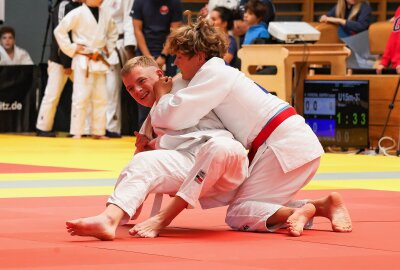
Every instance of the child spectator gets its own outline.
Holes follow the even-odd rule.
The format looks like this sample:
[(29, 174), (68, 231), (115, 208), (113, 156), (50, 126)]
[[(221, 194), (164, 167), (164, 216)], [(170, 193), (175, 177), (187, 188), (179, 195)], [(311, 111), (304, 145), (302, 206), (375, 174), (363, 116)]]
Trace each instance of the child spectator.
[[(74, 71), (74, 76), (71, 117), (71, 125), (70, 132), (74, 138), (79, 139), (84, 132), (84, 125), (89, 104), (91, 102), (91, 133), (94, 139), (106, 139), (106, 108), (107, 102), (106, 73), (110, 66), (106, 59), (107, 54), (114, 50), (118, 36), (118, 32), (115, 24), (108, 11), (100, 7), (102, 0), (86, 0), (85, 4), (73, 10), (64, 17), (54, 31), (54, 34), (61, 49), (64, 53), (72, 58), (72, 68)], [(68, 35), (71, 30), (72, 36), (72, 42)]]
[(250, 0), (245, 6), (245, 11), (243, 20), (249, 27), (245, 35), (243, 44), (251, 44), (255, 39), (260, 38), (269, 38), (270, 36), (268, 32), (266, 23), (263, 20), (268, 10), (268, 8), (266, 4), (258, 0)]
[(33, 62), (28, 52), (21, 48), (16, 46), (15, 37), (15, 30), (11, 27), (5, 26), (0, 29), (0, 65), (32, 65)]

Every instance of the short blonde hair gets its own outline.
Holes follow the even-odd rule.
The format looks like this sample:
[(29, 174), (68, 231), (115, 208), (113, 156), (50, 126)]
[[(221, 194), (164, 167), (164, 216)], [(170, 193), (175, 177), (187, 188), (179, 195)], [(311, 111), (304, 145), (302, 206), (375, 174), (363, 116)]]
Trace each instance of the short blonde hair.
[(223, 58), (227, 51), (228, 45), (228, 40), (226, 34), (225, 34), (216, 28), (207, 20), (199, 17), (197, 21), (193, 24), (190, 23), (177, 29), (170, 34), (167, 40), (171, 55), (180, 52), (187, 56), (192, 57), (200, 52), (204, 52), (207, 60), (213, 57), (218, 57)]
[(146, 56), (137, 56), (127, 61), (123, 67), (121, 71), (121, 76), (123, 77), (127, 75), (131, 72), (131, 70), (138, 66), (143, 67), (149, 67), (153, 66), (157, 68), (159, 68), (158, 64), (156, 62), (152, 57)]

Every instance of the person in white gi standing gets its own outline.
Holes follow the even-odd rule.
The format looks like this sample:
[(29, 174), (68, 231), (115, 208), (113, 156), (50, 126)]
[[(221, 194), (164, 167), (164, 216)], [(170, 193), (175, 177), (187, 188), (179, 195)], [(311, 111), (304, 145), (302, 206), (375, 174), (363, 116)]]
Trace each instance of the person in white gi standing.
[[(109, 68), (109, 64), (106, 59), (108, 54), (114, 50), (118, 36), (118, 32), (110, 13), (105, 9), (100, 7), (102, 0), (86, 0), (86, 3), (67, 14), (61, 21), (54, 31), (54, 34), (61, 49), (64, 53), (72, 58), (72, 68), (74, 72), (74, 77), (71, 116), (71, 125), (70, 132), (74, 138), (80, 138), (84, 133), (84, 126), (89, 104), (91, 104), (91, 128), (90, 132), (94, 139), (104, 139), (106, 127), (106, 109), (107, 101), (106, 74)], [(71, 30), (72, 36), (72, 42), (68, 35)]]
[(33, 65), (33, 62), (28, 52), (21, 48), (16, 46), (15, 37), (15, 31), (12, 27), (6, 26), (0, 27), (0, 65)]
[[(137, 134), (137, 150), (132, 160), (122, 171), (117, 182), (113, 193), (108, 200), (106, 209), (100, 214), (95, 216), (68, 221), (67, 228), (71, 235), (92, 236), (102, 240), (113, 240), (118, 223), (125, 223), (138, 215), (140, 207), (149, 193), (163, 193), (175, 195), (182, 183), (187, 179), (195, 179), (192, 184), (188, 196), (192, 202), (203, 196), (207, 200), (213, 200), (213, 196), (222, 192), (228, 193), (234, 191), (243, 181), (248, 174), (248, 163), (247, 154), (244, 148), (238, 141), (234, 140), (232, 134), (225, 129), (214, 112), (210, 112), (203, 117), (193, 126), (178, 131), (156, 128), (152, 130), (151, 123), (152, 109), (141, 130), (141, 134)], [(155, 98), (153, 87), (160, 79), (165, 80), (162, 71), (152, 57), (140, 56), (129, 60), (122, 71), (123, 81), (128, 91), (135, 100), (143, 105), (148, 107), (154, 104)], [(187, 81), (177, 77), (174, 82), (173, 92), (187, 86)]]
[[(61, 52), (53, 33), (50, 54), (48, 62), (48, 78), (44, 96), (41, 103), (36, 124), (37, 136), (50, 137), (54, 137), (56, 136), (55, 132), (52, 132), (56, 111), (60, 98), (62, 92), (69, 77), (72, 80), (73, 75), (71, 67), (71, 60), (73, 59)], [(53, 31), (65, 15), (69, 13), (72, 10), (80, 6), (83, 0), (63, 0), (56, 5), (52, 14), (52, 27)]]
[[(195, 25), (183, 26), (169, 36), (167, 41), (172, 53), (176, 55), (175, 63), (181, 70), (183, 79), (190, 80), (188, 87), (174, 93), (169, 93), (168, 83), (156, 89), (158, 100), (152, 114), (152, 123), (154, 127), (180, 130), (197, 123), (201, 117), (213, 110), (225, 126), (245, 148), (249, 149), (250, 175), (240, 187), (231, 202), (227, 212), (226, 223), (234, 229), (245, 231), (274, 231), (286, 225), (290, 235), (300, 236), (304, 227), (311, 226), (310, 222), (314, 215), (327, 217), (331, 220), (333, 231), (348, 232), (352, 230), (350, 216), (339, 193), (333, 193), (326, 197), (318, 200), (293, 201), (294, 195), (311, 180), (319, 167), (320, 157), (324, 152), (316, 136), (300, 115), (286, 102), (271, 94), (248, 78), (241, 72), (225, 64), (222, 58), (226, 51), (226, 40), (205, 20), (200, 19)], [(185, 197), (190, 193), (185, 182), (170, 205), (155, 216), (137, 225), (131, 230), (131, 234), (143, 237), (156, 237), (162, 228), (168, 225), (191, 201)], [(220, 51), (219, 57), (215, 57), (215, 51)], [(210, 206), (220, 206), (216, 203)]]
[(112, 138), (117, 138), (121, 137), (121, 90), (122, 82), (120, 76), (121, 69), (127, 60), (133, 57), (135, 52), (136, 41), (133, 30), (132, 18), (129, 16), (133, 5), (134, 0), (105, 0), (102, 5), (102, 7), (107, 9), (111, 14), (117, 26), (119, 35), (115, 50), (110, 53), (109, 62), (111, 65), (106, 77), (107, 85), (108, 98), (106, 116), (107, 120), (106, 129), (106, 136)]

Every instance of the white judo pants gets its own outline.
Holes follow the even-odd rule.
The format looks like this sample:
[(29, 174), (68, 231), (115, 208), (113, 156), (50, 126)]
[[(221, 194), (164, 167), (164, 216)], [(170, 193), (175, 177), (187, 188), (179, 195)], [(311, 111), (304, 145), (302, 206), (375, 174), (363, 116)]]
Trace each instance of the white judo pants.
[[(241, 144), (233, 139), (222, 137), (212, 138), (206, 142), (197, 145), (187, 150), (157, 150), (142, 152), (134, 156), (132, 161), (123, 169), (117, 182), (113, 193), (108, 200), (106, 204), (115, 204), (127, 214), (120, 223), (125, 223), (132, 218), (149, 193), (159, 193), (175, 195), (184, 182), (184, 188), (180, 191), (186, 201), (193, 205), (199, 197), (209, 190), (218, 179), (223, 179), (226, 181), (218, 181), (220, 184), (213, 188), (215, 190), (222, 190), (235, 188), (242, 183), (247, 175), (247, 171), (248, 163), (245, 150)], [(204, 172), (202, 181), (197, 178), (200, 170)]]
[(86, 77), (86, 70), (77, 65), (74, 71), (74, 77), (72, 101), (70, 133), (74, 135), (83, 135), (84, 133), (85, 120), (87, 116), (89, 105), (91, 109), (90, 126), (90, 134), (95, 135), (105, 135), (106, 123), (106, 110), (107, 100), (106, 77), (105, 73), (89, 73), (88, 77)]
[(48, 79), (47, 84), (45, 90), (44, 96), (41, 103), (36, 125), (36, 128), (43, 131), (51, 131), (53, 127), (55, 115), (61, 94), (63, 90), (68, 78), (72, 79), (72, 74), (67, 76), (64, 72), (64, 67), (57, 63), (52, 61), (48, 61)]
[(121, 69), (120, 64), (115, 64), (117, 65), (112, 65), (107, 73), (106, 77), (107, 87), (107, 98), (106, 121), (106, 129), (111, 132), (121, 133), (121, 92), (122, 82), (120, 74)]
[[(284, 173), (279, 162), (271, 148), (268, 147), (254, 166), (250, 173), (249, 178), (245, 180), (237, 192), (234, 200), (227, 210), (226, 223), (232, 228), (236, 230), (264, 232), (269, 231), (274, 231), (284, 226), (284, 224), (278, 224), (273, 227), (267, 228), (266, 221), (279, 209), (284, 206), (297, 208), (302, 206), (308, 202), (308, 200), (293, 200), (294, 195), (312, 179), (319, 167), (320, 157), (290, 172)], [(305, 226), (308, 228), (312, 226), (312, 221)]]

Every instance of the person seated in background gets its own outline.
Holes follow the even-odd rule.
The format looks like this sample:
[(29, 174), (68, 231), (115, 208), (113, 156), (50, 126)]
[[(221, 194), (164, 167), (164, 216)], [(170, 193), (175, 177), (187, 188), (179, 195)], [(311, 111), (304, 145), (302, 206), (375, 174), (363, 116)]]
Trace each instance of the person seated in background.
[(335, 24), (339, 26), (338, 33), (339, 37), (342, 38), (350, 36), (364, 31), (368, 29), (371, 23), (372, 15), (372, 11), (370, 6), (367, 1), (363, 0), (338, 0), (337, 4), (325, 15), (321, 15), (320, 22), (325, 23), (330, 23)]
[(266, 23), (263, 20), (268, 10), (268, 8), (266, 4), (258, 0), (250, 0), (245, 6), (245, 10), (243, 20), (248, 25), (248, 29), (244, 37), (243, 44), (251, 44), (255, 39), (260, 38), (269, 38), (270, 36), (268, 32)]
[(233, 27), (233, 13), (229, 8), (219, 6), (214, 8), (210, 14), (210, 19), (215, 27), (219, 28), (222, 32), (226, 34), (226, 35), (229, 40), (228, 50), (226, 54), (225, 54), (223, 58), (226, 63), (233, 67), (237, 67), (237, 44), (235, 39), (229, 32)]
[[(247, 31), (248, 27), (248, 25), (244, 22), (243, 17), (245, 11), (245, 7), (249, 0), (240, 0), (239, 8), (238, 9), (236, 13), (237, 13), (234, 20), (234, 27), (233, 31), (232, 31), (234, 35), (240, 37), (239, 42), (240, 40), (240, 46), (243, 44), (244, 36)], [(275, 18), (275, 7), (272, 2), (271, 0), (260, 0), (260, 2), (265, 3), (267, 7), (267, 11), (263, 19), (263, 20), (267, 27), (268, 29), (269, 22), (273, 21)]]
[(0, 29), (0, 65), (33, 65), (33, 62), (28, 52), (21, 48), (16, 45), (15, 36), (15, 30), (11, 27), (5, 26)]
[(393, 23), (393, 30), (386, 45), (385, 50), (380, 63), (377, 68), (377, 73), (381, 75), (383, 68), (390, 66), (395, 69), (398, 74), (400, 74), (400, 6), (396, 9), (395, 16), (391, 20)]

